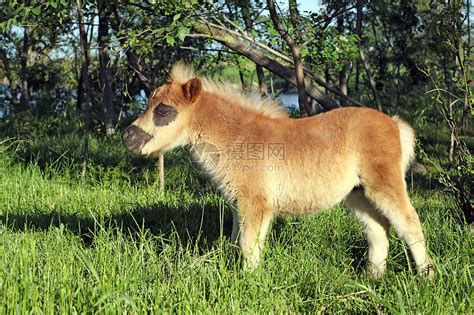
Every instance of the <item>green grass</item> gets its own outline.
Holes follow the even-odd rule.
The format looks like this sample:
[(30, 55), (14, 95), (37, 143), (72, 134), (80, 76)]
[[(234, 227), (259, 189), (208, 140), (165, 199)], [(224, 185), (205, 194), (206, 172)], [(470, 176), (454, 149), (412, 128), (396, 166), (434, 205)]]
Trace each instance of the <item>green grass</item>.
[(8, 141), (10, 148), (5, 150), (7, 143), (0, 147), (0, 298), (0, 313), (134, 313), (181, 312), (229, 313), (234, 311), (252, 313), (286, 312), (399, 313), (472, 313), (474, 309), (473, 269), (474, 261), (474, 236), (456, 215), (455, 203), (441, 192), (415, 189), (411, 192), (423, 224), (430, 251), (436, 262), (436, 279), (432, 283), (417, 276), (405, 245), (392, 231), (387, 274), (381, 281), (372, 280), (364, 273), (367, 245), (361, 226), (340, 206), (315, 216), (277, 219), (269, 236), (260, 268), (252, 273), (242, 270), (240, 253), (230, 242), (231, 208), (203, 177), (191, 168), (184, 151), (178, 151), (167, 156), (167, 189), (163, 194), (158, 191), (152, 162), (139, 160), (125, 153), (117, 137), (109, 141), (97, 139), (92, 141), (92, 158), (88, 180), (80, 183), (80, 147), (74, 148), (58, 140), (42, 141), (30, 140), (18, 146)]

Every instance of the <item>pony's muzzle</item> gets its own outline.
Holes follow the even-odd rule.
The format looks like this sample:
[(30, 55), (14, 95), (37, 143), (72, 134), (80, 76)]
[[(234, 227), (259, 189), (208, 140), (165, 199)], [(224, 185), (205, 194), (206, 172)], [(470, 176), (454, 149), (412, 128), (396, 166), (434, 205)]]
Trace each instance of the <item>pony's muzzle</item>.
[(146, 143), (153, 137), (147, 133), (136, 125), (130, 125), (124, 132), (122, 136), (123, 143), (128, 150), (135, 154), (139, 155), (141, 154), (141, 150)]

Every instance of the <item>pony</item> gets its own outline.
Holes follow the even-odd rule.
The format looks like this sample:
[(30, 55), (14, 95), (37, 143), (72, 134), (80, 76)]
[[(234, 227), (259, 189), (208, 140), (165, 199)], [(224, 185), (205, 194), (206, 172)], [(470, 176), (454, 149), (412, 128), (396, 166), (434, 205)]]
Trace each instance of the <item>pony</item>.
[(168, 81), (151, 94), (146, 109), (123, 133), (123, 143), (130, 152), (146, 157), (155, 157), (177, 147), (187, 146), (195, 159), (218, 187), (229, 202), (234, 203), (232, 241), (240, 246), (244, 259), (244, 268), (254, 269), (258, 266), (264, 242), (272, 221), (277, 216), (289, 214), (294, 215), (316, 213), (344, 202), (364, 227), (368, 242), (368, 270), (376, 279), (384, 274), (389, 247), (389, 227), (393, 226), (394, 230), (408, 245), (419, 273), (433, 277), (433, 263), (426, 250), (424, 236), (418, 215), (411, 203), (406, 189), (405, 174), (414, 157), (415, 133), (409, 125), (399, 118), (389, 116), (373, 109), (349, 107), (336, 109), (307, 118), (291, 119), (287, 111), (276, 102), (247, 95), (227, 83), (221, 83), (202, 77), (196, 77), (191, 67), (179, 62), (173, 67)]

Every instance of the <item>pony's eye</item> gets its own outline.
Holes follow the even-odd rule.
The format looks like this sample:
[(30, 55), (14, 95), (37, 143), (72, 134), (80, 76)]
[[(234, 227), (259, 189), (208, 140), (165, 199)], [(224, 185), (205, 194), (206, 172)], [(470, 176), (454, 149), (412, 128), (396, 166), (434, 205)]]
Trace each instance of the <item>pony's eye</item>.
[(164, 116), (168, 115), (171, 111), (172, 108), (169, 106), (162, 103), (160, 103), (155, 109), (155, 111), (158, 115), (163, 116)]
[(161, 103), (154, 109), (154, 111), (153, 120), (156, 126), (163, 126), (167, 125), (173, 121), (174, 121), (178, 113), (178, 111), (174, 107)]

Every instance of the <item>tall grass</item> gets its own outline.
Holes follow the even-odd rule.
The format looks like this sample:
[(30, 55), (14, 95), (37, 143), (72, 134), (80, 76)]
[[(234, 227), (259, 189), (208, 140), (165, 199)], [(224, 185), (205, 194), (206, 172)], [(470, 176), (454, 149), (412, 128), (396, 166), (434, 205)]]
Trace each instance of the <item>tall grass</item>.
[(191, 167), (185, 151), (176, 151), (167, 156), (166, 192), (158, 192), (153, 161), (144, 161), (128, 155), (122, 148), (118, 137), (111, 140), (94, 138), (92, 142), (92, 158), (87, 181), (79, 181), (78, 157), (80, 150), (74, 137), (54, 135), (44, 139), (28, 139), (23, 142), (5, 141), (0, 148), (0, 313), (114, 313), (203, 312), (207, 313), (256, 312), (433, 313), (472, 313), (474, 309), (473, 270), (474, 236), (456, 214), (452, 200), (440, 192), (414, 188), (411, 194), (422, 221), (429, 249), (436, 262), (436, 277), (433, 283), (417, 276), (405, 243), (392, 233), (387, 275), (380, 281), (373, 280), (365, 274), (367, 244), (361, 227), (341, 205), (317, 216), (277, 219), (267, 242), (261, 267), (252, 273), (242, 270), (240, 253), (230, 242), (231, 208), (203, 177)]

